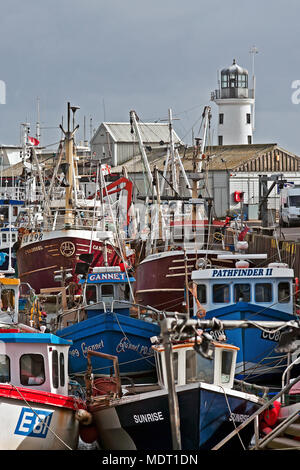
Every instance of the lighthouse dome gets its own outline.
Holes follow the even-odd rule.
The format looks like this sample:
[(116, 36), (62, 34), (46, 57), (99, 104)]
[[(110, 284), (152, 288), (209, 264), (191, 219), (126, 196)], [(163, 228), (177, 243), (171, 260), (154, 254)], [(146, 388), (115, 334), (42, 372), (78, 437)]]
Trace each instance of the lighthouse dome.
[(248, 71), (244, 68), (240, 66), (237, 64), (235, 58), (232, 65), (226, 68), (222, 69), (221, 74), (240, 74), (240, 75), (244, 74), (248, 75)]

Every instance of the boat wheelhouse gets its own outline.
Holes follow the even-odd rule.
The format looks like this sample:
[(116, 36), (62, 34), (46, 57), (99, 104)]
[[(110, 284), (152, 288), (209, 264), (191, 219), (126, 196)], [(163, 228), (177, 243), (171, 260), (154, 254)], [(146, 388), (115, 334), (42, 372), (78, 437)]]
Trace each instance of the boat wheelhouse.
[[(196, 285), (198, 300), (194, 299), (194, 312), (196, 316), (200, 303), (205, 312), (208, 319), (215, 317), (222, 320), (277, 321), (288, 321), (292, 319), (294, 314), (294, 271), (282, 263), (271, 263), (264, 267), (250, 267), (246, 259), (255, 257), (255, 255), (236, 255), (236, 267), (228, 269), (208, 269), (193, 271), (192, 280)], [(237, 376), (249, 380), (259, 381), (267, 378), (276, 380), (286, 366), (288, 356), (276, 353), (276, 348), (280, 339), (280, 332), (275, 333), (256, 330), (249, 330), (245, 331), (239, 330), (231, 331), (226, 332), (227, 340), (240, 348), (237, 361)], [(263, 255), (256, 255), (257, 258), (263, 258)]]
[[(83, 292), (83, 305), (75, 311), (61, 315), (56, 332), (58, 336), (72, 340), (73, 344), (70, 349), (69, 358), (70, 373), (77, 375), (84, 375), (85, 371), (87, 354), (88, 350), (94, 350), (119, 357), (121, 375), (133, 375), (153, 372), (155, 368), (150, 338), (158, 334), (160, 330), (158, 325), (149, 315), (145, 316), (139, 314), (136, 308), (132, 312), (130, 298), (131, 284), (136, 280), (126, 272), (122, 272), (120, 266), (117, 267), (100, 267), (94, 268), (92, 273), (87, 274), (87, 280), (81, 280)], [(102, 358), (95, 358), (94, 370), (96, 375), (109, 375), (111, 366), (109, 361)]]
[[(237, 348), (231, 345), (211, 342), (211, 358), (204, 357), (196, 352), (195, 341), (189, 340), (172, 344), (172, 360), (174, 375), (175, 394), (177, 395), (180, 420), (180, 437), (183, 450), (210, 450), (240, 422), (246, 419), (260, 407), (262, 398), (233, 388)], [(163, 344), (153, 346), (157, 367), (158, 383), (123, 386), (121, 396), (109, 395), (105, 396), (101, 382), (95, 381), (96, 391), (92, 397), (88, 397), (88, 409), (91, 413), (98, 433), (101, 448), (112, 450), (174, 450), (172, 439), (172, 420), (170, 416), (168, 383), (166, 350)], [(245, 445), (248, 445), (253, 433), (253, 426), (248, 426), (240, 435)], [(240, 448), (241, 444), (238, 437), (230, 442), (227, 449)]]

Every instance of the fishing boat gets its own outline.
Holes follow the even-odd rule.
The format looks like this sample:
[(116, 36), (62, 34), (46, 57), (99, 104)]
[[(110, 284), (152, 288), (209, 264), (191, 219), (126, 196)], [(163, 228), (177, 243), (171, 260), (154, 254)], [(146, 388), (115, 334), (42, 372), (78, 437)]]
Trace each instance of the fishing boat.
[[(270, 263), (266, 266), (249, 267), (249, 260), (261, 260), (266, 259), (266, 254), (240, 254), (231, 255), (219, 255), (220, 259), (227, 257), (235, 261), (235, 268), (226, 268), (200, 269), (192, 272), (192, 280), (194, 284), (194, 312), (196, 316), (200, 305), (202, 314), (205, 312), (205, 318), (209, 319), (214, 317), (223, 320), (248, 320), (253, 322), (266, 320), (281, 321), (287, 321), (297, 318), (295, 314), (294, 271), (283, 263)], [(276, 381), (287, 365), (287, 355), (277, 353), (276, 348), (280, 339), (281, 332), (272, 333), (258, 330), (234, 330), (234, 331), (219, 332), (226, 337), (232, 343), (239, 347), (236, 372), (237, 376), (246, 380), (265, 381)]]
[[(133, 307), (130, 301), (130, 289), (135, 279), (127, 270), (122, 272), (120, 266), (116, 267), (99, 267), (93, 268), (91, 273), (87, 273), (87, 278), (81, 280), (80, 284), (83, 288), (83, 301), (80, 306), (59, 316), (56, 330), (56, 334), (62, 338), (72, 340), (72, 345), (69, 352), (69, 368), (72, 375), (85, 375), (87, 353), (91, 350), (98, 351), (118, 357), (121, 375), (140, 375), (154, 372), (155, 364), (150, 338), (158, 334), (160, 329), (156, 321), (148, 314), (139, 313), (138, 309)], [(94, 371), (95, 375), (110, 375), (111, 362), (99, 357), (95, 358)]]
[[(162, 334), (155, 341), (153, 347), (156, 363), (158, 379), (158, 384), (122, 385), (118, 373), (118, 359), (113, 357), (115, 375), (110, 379), (110, 384), (99, 379), (93, 380), (92, 359), (102, 353), (94, 351), (89, 352), (86, 383), (88, 410), (92, 415), (101, 448), (112, 450), (209, 450), (232, 431), (240, 423), (246, 420), (259, 409), (264, 400), (256, 395), (239, 390), (234, 385), (235, 366), (238, 347), (210, 340), (203, 331), (192, 329), (192, 337), (181, 335), (187, 322), (183, 320), (175, 336), (173, 326), (178, 320), (168, 318), (161, 323)], [(224, 448), (228, 450), (247, 448), (253, 434), (253, 425), (245, 429)]]
[[(125, 230), (127, 222), (128, 210), (131, 203), (132, 183), (125, 178), (116, 177), (113, 182), (105, 182), (103, 168), (98, 163), (96, 175), (81, 175), (78, 171), (79, 163), (75, 150), (74, 135), (79, 126), (75, 127), (73, 115), (73, 130), (70, 125), (70, 118), (71, 108), (75, 114), (76, 108), (68, 104), (68, 126), (66, 131), (61, 127), (65, 135), (64, 141), (60, 143), (56, 166), (47, 180), (49, 185), (46, 186), (34, 148), (30, 149), (41, 189), (41, 218), (35, 224), (27, 225), (21, 234), (20, 245), (16, 253), (18, 269), (18, 275), (23, 283), (28, 283), (38, 294), (42, 288), (53, 288), (61, 285), (56, 276), (62, 274), (66, 282), (77, 281), (74, 271), (80, 254), (94, 254), (92, 266), (118, 266), (126, 256), (120, 237), (121, 228), (116, 226), (110, 198), (117, 197), (117, 193), (125, 192), (127, 204), (125, 211)], [(107, 203), (105, 210), (104, 199)]]
[(85, 402), (74, 394), (68, 376), (68, 352), (71, 342), (45, 332), (45, 326), (38, 329), (18, 322), (18, 300), (20, 284), (19, 279), (11, 278), (0, 278), (1, 303), (0, 320), (0, 450), (57, 450), (76, 449), (79, 436), (79, 427), (78, 410), (85, 409)]

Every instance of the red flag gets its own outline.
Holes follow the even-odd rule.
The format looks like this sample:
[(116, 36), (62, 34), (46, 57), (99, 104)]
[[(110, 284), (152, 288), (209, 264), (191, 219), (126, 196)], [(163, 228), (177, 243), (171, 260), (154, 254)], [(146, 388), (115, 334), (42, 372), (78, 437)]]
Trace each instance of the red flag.
[(244, 239), (244, 238), (249, 230), (249, 227), (246, 225), (245, 227), (240, 233), (238, 237), (238, 241), (243, 241)]
[(30, 144), (34, 146), (38, 146), (40, 142), (35, 138), (33, 137), (28, 136), (29, 145)]

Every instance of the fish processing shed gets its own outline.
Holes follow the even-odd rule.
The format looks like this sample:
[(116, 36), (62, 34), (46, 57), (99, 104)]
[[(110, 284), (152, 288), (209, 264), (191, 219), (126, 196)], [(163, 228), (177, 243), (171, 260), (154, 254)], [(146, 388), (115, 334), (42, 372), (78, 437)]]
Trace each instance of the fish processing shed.
[[(202, 165), (203, 171), (203, 177), (199, 182), (199, 192), (203, 197), (210, 196), (214, 198), (214, 216), (219, 217), (225, 217), (228, 211), (239, 211), (240, 203), (234, 200), (235, 191), (242, 191), (244, 195), (244, 204), (253, 219), (257, 218), (258, 214), (259, 190), (259, 175), (265, 175), (269, 176), (280, 175), (289, 182), (300, 184), (300, 157), (280, 147), (275, 143), (263, 144), (237, 145), (212, 146), (205, 149), (205, 158)], [(113, 170), (121, 172), (124, 166), (127, 171), (128, 177), (133, 180), (140, 194), (144, 194), (143, 187), (144, 171), (142, 157), (138, 155)], [(178, 149), (188, 178), (191, 185), (193, 180), (189, 178), (193, 173), (193, 147), (186, 149), (182, 147)], [(166, 158), (166, 151), (147, 151), (151, 171), (156, 166), (161, 173), (163, 171)], [(279, 209), (279, 192), (276, 186), (270, 194), (268, 201), (269, 209)], [(180, 195), (188, 196), (184, 179), (180, 178)], [(268, 187), (273, 183), (269, 180)]]
[[(99, 159), (103, 162), (115, 167), (130, 160), (140, 153), (138, 139), (135, 133), (131, 133), (131, 124), (124, 122), (103, 122), (98, 128), (91, 140), (91, 153), (94, 159)], [(140, 132), (144, 144), (148, 149), (157, 148), (170, 142), (169, 123), (139, 123)], [(173, 129), (173, 140), (175, 144), (182, 143), (179, 137)]]

